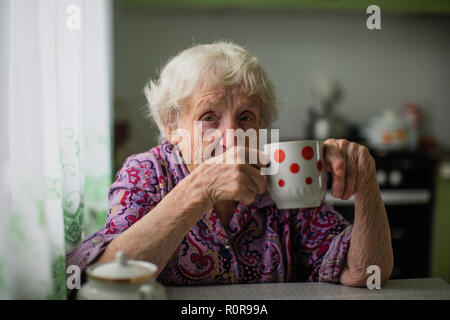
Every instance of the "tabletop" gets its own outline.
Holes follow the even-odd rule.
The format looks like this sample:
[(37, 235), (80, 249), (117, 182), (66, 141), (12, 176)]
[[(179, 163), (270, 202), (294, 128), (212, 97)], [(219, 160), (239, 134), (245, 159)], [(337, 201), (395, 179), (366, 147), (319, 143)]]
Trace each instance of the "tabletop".
[(450, 285), (445, 281), (439, 278), (423, 278), (419, 279), (412, 279), (390, 280), (385, 286), (380, 289), (375, 289), (348, 287), (343, 285), (330, 283), (312, 283), (308, 282), (294, 283), (239, 284), (227, 285), (191, 286), (171, 286), (166, 287), (168, 298), (172, 300), (275, 300), (316, 300), (320, 299), (367, 300), (374, 300), (378, 299), (389, 300), (409, 300), (413, 299), (428, 300), (442, 299), (450, 300)]

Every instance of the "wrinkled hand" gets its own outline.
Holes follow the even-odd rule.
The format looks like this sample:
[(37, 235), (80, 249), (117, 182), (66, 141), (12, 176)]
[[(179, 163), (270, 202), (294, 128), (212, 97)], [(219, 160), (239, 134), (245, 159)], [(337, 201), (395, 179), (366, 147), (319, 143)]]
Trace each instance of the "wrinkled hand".
[[(266, 166), (268, 162), (267, 156), (261, 151), (244, 147), (232, 147), (223, 154), (209, 159), (204, 162), (192, 172), (199, 176), (204, 193), (211, 204), (215, 204), (220, 201), (228, 201), (230, 200), (239, 201), (245, 204), (251, 204), (257, 195), (265, 193), (267, 186), (267, 177), (260, 174), (259, 168)], [(246, 159), (253, 159), (256, 163), (250, 165)], [(231, 161), (227, 163), (225, 159), (230, 159)]]
[(331, 193), (333, 197), (348, 200), (353, 194), (366, 194), (377, 187), (375, 162), (367, 147), (344, 139), (329, 139), (324, 142), (324, 153), (326, 168), (326, 172), (331, 172), (332, 178), (332, 188)]

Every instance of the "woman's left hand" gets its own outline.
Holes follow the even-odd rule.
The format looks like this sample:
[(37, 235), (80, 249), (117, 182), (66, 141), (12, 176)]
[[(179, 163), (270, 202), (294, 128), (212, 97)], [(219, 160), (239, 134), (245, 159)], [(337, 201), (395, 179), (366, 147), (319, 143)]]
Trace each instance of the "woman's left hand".
[(333, 197), (348, 200), (353, 194), (365, 194), (377, 187), (375, 162), (367, 147), (344, 139), (329, 139), (324, 142), (324, 153), (326, 168), (326, 172), (331, 172), (332, 178), (332, 188), (331, 193)]

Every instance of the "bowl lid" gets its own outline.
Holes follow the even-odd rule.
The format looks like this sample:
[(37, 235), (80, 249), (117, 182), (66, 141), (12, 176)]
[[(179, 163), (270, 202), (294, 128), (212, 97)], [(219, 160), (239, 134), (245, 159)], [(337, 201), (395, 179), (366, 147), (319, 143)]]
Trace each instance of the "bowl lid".
[(117, 282), (136, 282), (145, 281), (156, 278), (157, 267), (152, 263), (134, 260), (128, 260), (123, 252), (119, 251), (116, 256), (116, 260), (112, 262), (108, 262), (94, 265), (86, 269), (88, 277), (98, 280)]

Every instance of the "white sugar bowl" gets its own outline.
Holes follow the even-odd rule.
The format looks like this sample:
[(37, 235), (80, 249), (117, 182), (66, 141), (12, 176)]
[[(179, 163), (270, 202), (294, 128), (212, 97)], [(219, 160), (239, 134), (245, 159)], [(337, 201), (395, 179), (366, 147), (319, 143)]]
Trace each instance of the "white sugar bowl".
[(153, 263), (135, 260), (128, 260), (123, 252), (117, 252), (116, 261), (91, 265), (86, 269), (87, 277), (87, 282), (82, 287), (77, 294), (77, 299), (82, 300), (135, 300), (139, 299), (144, 300), (167, 300), (164, 287), (160, 284), (156, 282), (157, 268)]

